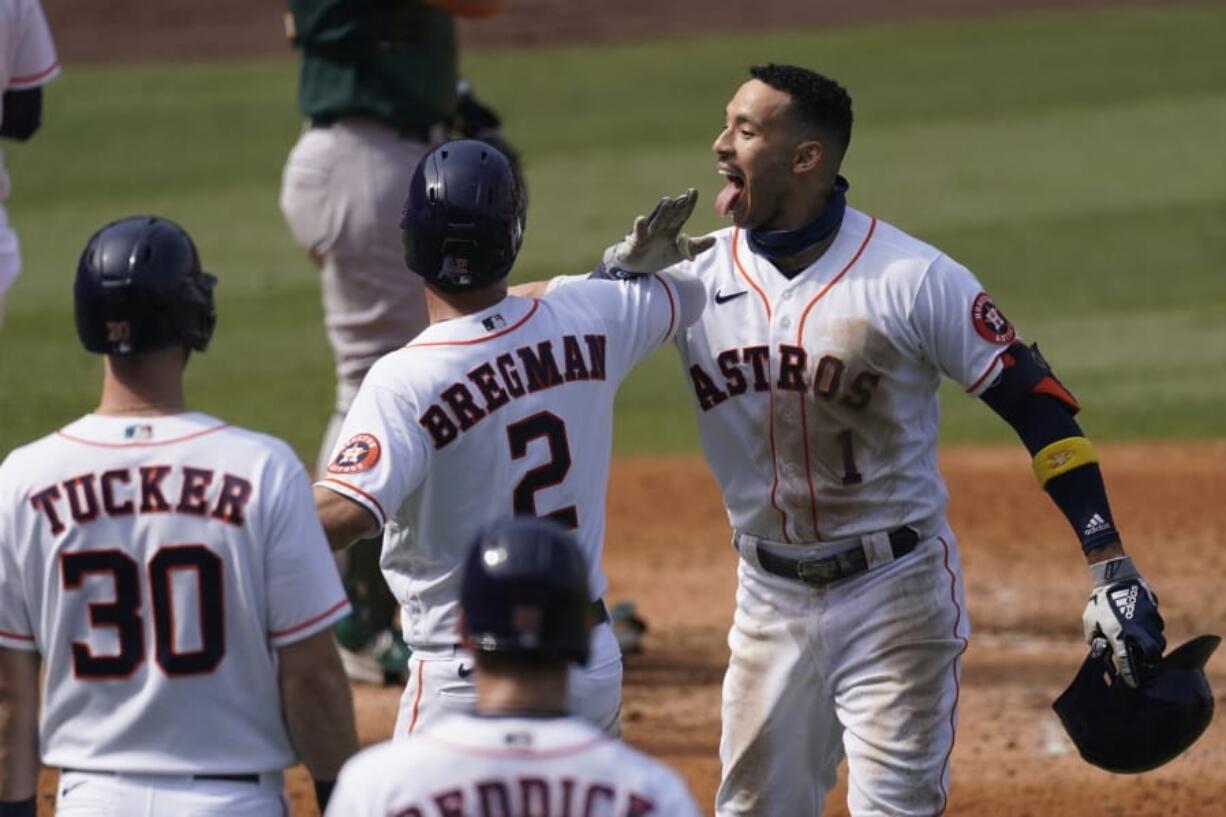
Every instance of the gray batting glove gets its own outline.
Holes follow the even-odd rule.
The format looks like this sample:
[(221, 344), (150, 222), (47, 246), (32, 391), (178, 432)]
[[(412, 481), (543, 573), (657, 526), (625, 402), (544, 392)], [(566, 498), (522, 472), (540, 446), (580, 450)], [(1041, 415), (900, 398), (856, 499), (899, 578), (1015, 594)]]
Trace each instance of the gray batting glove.
[(682, 196), (662, 198), (649, 215), (636, 217), (630, 234), (604, 251), (602, 265), (608, 273), (607, 277), (624, 277), (654, 273), (685, 260), (691, 260), (715, 244), (714, 236), (692, 238), (680, 232), (694, 209), (698, 194), (696, 189), (691, 188)]
[(1157, 608), (1157, 599), (1127, 556), (1090, 565), (1094, 588), (1083, 614), (1083, 627), (1086, 640), (1097, 652), (1110, 647), (1118, 673), (1130, 687), (1138, 687), (1158, 667), (1166, 644), (1163, 634), (1164, 622)]

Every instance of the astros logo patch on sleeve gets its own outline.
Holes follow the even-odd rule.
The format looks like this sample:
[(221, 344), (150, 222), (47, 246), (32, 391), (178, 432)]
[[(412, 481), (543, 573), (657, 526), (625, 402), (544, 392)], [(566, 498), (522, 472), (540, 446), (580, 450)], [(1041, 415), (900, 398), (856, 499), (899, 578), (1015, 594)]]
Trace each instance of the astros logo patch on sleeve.
[(372, 435), (364, 433), (360, 433), (349, 439), (342, 448), (328, 467), (328, 471), (333, 473), (348, 474), (366, 471), (373, 467), (379, 461), (381, 450), (378, 440)]
[(1016, 332), (1011, 324), (997, 307), (986, 292), (981, 292), (974, 300), (971, 307), (972, 321), (976, 332), (987, 341), (1003, 345), (1011, 343), (1016, 338)]

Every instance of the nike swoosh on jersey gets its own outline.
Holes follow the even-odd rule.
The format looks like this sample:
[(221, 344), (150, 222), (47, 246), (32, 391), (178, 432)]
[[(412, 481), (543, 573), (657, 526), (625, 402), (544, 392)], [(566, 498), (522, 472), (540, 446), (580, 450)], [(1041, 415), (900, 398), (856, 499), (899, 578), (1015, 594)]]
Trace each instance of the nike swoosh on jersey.
[(743, 290), (725, 295), (717, 289), (714, 299), (716, 304), (721, 304), (744, 295), (747, 294), (747, 290)]
[(463, 664), (461, 664), (458, 669), (458, 674), (460, 678), (465, 679), (472, 675), (475, 670), (475, 667), (467, 667)]

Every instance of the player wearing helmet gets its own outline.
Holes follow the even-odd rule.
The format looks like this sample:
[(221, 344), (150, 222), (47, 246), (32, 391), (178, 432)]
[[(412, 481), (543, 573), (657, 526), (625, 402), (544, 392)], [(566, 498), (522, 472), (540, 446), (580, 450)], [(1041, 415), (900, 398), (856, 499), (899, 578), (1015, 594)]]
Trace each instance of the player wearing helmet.
[[(189, 352), (206, 350), (214, 328), (213, 276), (203, 271), (193, 241), (179, 226), (165, 219), (139, 215), (106, 225), (91, 237), (79, 261), (75, 284), (76, 324), (84, 348), (103, 355), (103, 386), (97, 409), (54, 433), (12, 452), (0, 467), (0, 747), (0, 814), (32, 816), (39, 761), (61, 769), (57, 809), (79, 815), (176, 814), (278, 815), (285, 812), (281, 770), (302, 760), (314, 777), (323, 803), (341, 764), (356, 748), (351, 699), (329, 627), (349, 606), (312, 505), (306, 471), (286, 443), (186, 409), (182, 376)], [(39, 716), (39, 662), (44, 664), (41, 720)]]
[(453, 714), (401, 744), (386, 743), (364, 751), (344, 767), (328, 814), (353, 817), (434, 813), (568, 815), (603, 813), (696, 817), (700, 812), (681, 779), (667, 767), (600, 733), (592, 724), (566, 715), (568, 665), (588, 662), (593, 621), (588, 600), (588, 568), (575, 538), (553, 521), (521, 517), (493, 525), (477, 534), (464, 559), (459, 597), (461, 639), (475, 661), (476, 714)]
[[(440, 144), (421, 161), (412, 180), (402, 222), (408, 267), (425, 281), (431, 325), (406, 347), (379, 360), (368, 374), (343, 425), (342, 441), (315, 488), (317, 507), (334, 549), (383, 530), (382, 570), (402, 606), (402, 628), (413, 653), (395, 734), (403, 738), (445, 712), (470, 709), (476, 699), (472, 653), (461, 645), (458, 623), (458, 574), (465, 553), (459, 547), (488, 523), (518, 514), (548, 517), (574, 531), (587, 559), (588, 600), (595, 622), (589, 663), (570, 674), (570, 705), (610, 733), (619, 733), (621, 660), (602, 597), (607, 583), (601, 567), (614, 395), (620, 382), (635, 364), (697, 317), (703, 298), (701, 286), (689, 276), (645, 276), (628, 282), (581, 280), (536, 299), (509, 294), (506, 281), (522, 242), (525, 218), (523, 192), (512, 165), (494, 146), (471, 139)], [(644, 227), (644, 238), (672, 242), (695, 203), (693, 194), (668, 200), (661, 210), (673, 216)]]

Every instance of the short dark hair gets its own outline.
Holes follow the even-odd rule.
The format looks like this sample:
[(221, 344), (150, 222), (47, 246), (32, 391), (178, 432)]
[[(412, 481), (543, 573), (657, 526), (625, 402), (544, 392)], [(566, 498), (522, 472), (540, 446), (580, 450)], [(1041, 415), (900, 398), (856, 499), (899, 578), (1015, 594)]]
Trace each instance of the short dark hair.
[(845, 154), (850, 142), (853, 118), (851, 97), (845, 88), (833, 79), (806, 68), (790, 65), (771, 64), (751, 66), (749, 70), (751, 77), (791, 96), (793, 109), (800, 122), (815, 129), (831, 142), (840, 157)]

